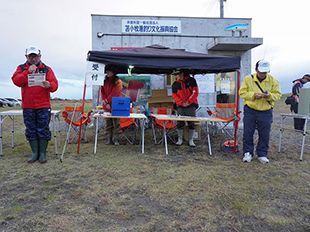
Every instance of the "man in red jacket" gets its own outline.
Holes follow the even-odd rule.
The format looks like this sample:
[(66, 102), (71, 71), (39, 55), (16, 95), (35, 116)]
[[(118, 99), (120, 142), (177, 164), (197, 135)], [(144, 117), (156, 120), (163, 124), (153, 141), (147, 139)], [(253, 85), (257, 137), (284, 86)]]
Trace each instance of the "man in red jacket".
[[(196, 110), (198, 107), (198, 98), (199, 92), (196, 80), (190, 76), (188, 70), (183, 70), (177, 69), (171, 74), (177, 76), (176, 80), (172, 86), (172, 96), (176, 104), (177, 110), (178, 115), (196, 117)], [(189, 146), (195, 147), (194, 141), (195, 126), (195, 122), (191, 121), (188, 121), (189, 135)], [(178, 121), (177, 124), (178, 140), (176, 145), (180, 146), (183, 142), (183, 133), (185, 122), (183, 121)]]
[[(116, 67), (115, 66), (107, 65), (105, 69), (105, 70), (107, 74), (104, 81), (104, 85), (101, 88), (101, 94), (103, 105), (103, 109), (106, 111), (111, 112), (112, 108), (112, 97), (121, 97), (122, 89), (122, 82), (118, 77), (117, 75), (118, 71)], [(113, 138), (114, 140), (114, 145), (119, 145), (119, 139), (121, 134), (120, 119), (118, 118), (106, 118), (105, 121), (106, 126), (105, 127), (105, 135), (107, 136), (108, 140), (106, 144), (108, 145), (113, 143)]]
[(32, 151), (32, 157), (28, 159), (28, 163), (35, 163), (38, 159), (40, 163), (46, 163), (46, 151), (48, 144), (48, 142), (51, 138), (51, 133), (49, 127), (51, 114), (50, 93), (56, 91), (58, 87), (58, 82), (52, 69), (44, 64), (41, 60), (41, 52), (36, 46), (31, 46), (26, 49), (25, 56), (27, 60), (26, 63), (19, 65), (12, 77), (12, 81), (16, 86), (21, 87), (22, 99), (22, 103), (24, 123), (26, 127), (25, 135), (30, 144)]

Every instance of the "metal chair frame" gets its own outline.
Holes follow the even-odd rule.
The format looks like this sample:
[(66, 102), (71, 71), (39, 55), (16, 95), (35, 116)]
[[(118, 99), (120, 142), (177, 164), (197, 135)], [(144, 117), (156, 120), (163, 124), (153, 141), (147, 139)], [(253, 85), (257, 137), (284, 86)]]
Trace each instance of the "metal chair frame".
[[(208, 108), (208, 113), (211, 117), (218, 118), (226, 121), (224, 122), (213, 122), (211, 125), (210, 131), (212, 131), (213, 136), (221, 132), (228, 135), (230, 138), (234, 138), (234, 129), (236, 125), (238, 128), (238, 123), (240, 120), (240, 116), (237, 117), (236, 114), (235, 110), (236, 106), (235, 103), (227, 103), (221, 104), (223, 103), (218, 103), (217, 102), (215, 111), (213, 111)], [(233, 124), (232, 129), (230, 126), (232, 122)], [(223, 112), (225, 112), (224, 116)]]
[[(82, 116), (82, 106), (76, 107), (72, 107), (66, 106), (64, 111), (62, 112), (62, 116), (63, 116), (66, 123), (66, 128), (65, 128), (67, 136), (66, 139), (68, 143), (72, 143), (76, 137), (79, 133), (80, 128), (81, 126), (81, 139), (85, 142), (87, 142), (86, 132), (87, 126), (87, 124), (91, 122), (90, 116), (92, 112), (92, 111), (85, 113), (84, 112)], [(72, 130), (68, 130), (70, 126)]]
[[(164, 123), (166, 123), (165, 127), (166, 129), (166, 134), (167, 138), (175, 144), (177, 140), (175, 136), (172, 135), (172, 134), (175, 130), (177, 125), (176, 122), (172, 121), (169, 121), (165, 122), (162, 120), (158, 120), (154, 118), (152, 118), (152, 139), (154, 139), (155, 143), (155, 144), (159, 144), (163, 143), (163, 137), (164, 131), (163, 133), (164, 127)], [(156, 110), (157, 111), (152, 113), (168, 115), (168, 112), (169, 110), (173, 111), (169, 108), (155, 108)], [(158, 141), (157, 142), (157, 138), (156, 134), (162, 134), (162, 138)]]

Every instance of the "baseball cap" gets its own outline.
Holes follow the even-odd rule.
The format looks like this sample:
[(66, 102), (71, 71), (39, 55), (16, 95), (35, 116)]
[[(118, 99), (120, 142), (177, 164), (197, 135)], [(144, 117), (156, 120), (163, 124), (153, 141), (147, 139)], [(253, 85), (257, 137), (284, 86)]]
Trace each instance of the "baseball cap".
[(25, 54), (27, 55), (34, 54), (38, 55), (42, 52), (36, 47), (34, 46), (30, 46), (26, 48), (26, 50)]
[(261, 60), (257, 62), (256, 67), (257, 68), (259, 72), (270, 72), (270, 63), (268, 61), (264, 60)]
[(175, 69), (171, 74), (172, 75), (177, 75), (181, 73), (183, 71), (179, 68)]
[(303, 78), (308, 80), (309, 82), (310, 80), (310, 75), (309, 74), (305, 74), (303, 77)]

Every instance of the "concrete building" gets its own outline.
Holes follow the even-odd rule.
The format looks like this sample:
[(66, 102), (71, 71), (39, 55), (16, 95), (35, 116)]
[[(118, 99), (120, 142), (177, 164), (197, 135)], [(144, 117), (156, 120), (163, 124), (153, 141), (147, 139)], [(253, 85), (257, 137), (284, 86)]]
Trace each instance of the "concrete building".
[[(175, 49), (182, 49), (186, 51), (193, 52), (231, 56), (237, 56), (241, 57), (241, 82), (243, 77), (251, 73), (251, 49), (262, 44), (263, 38), (251, 38), (251, 18), (222, 18), (182, 17), (129, 16), (119, 15), (92, 15), (92, 50), (105, 50), (134, 47), (142, 47), (157, 44)], [(204, 107), (209, 106), (215, 106), (217, 99), (218, 84), (221, 79), (220, 74), (213, 75), (209, 84), (214, 86), (211, 91), (201, 92), (199, 99), (200, 105)], [(171, 84), (165, 74), (158, 76), (151, 76), (152, 89), (168, 89), (168, 93), (171, 88)], [(97, 98), (98, 87), (94, 86), (93, 93), (94, 105)], [(236, 73), (229, 73), (228, 76), (235, 82), (237, 77)], [(236, 91), (235, 85), (232, 85), (229, 91)], [(240, 105), (240, 110), (244, 106), (241, 98)], [(202, 109), (201, 114), (206, 114)], [(234, 28), (229, 26), (235, 25)]]

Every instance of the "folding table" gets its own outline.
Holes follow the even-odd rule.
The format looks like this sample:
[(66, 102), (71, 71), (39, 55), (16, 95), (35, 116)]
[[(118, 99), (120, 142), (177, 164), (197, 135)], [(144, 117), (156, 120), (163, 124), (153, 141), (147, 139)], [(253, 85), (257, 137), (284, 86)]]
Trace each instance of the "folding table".
[(304, 129), (301, 131), (303, 135), (301, 149), (300, 157), (300, 161), (302, 161), (303, 157), (304, 148), (306, 133), (307, 135), (307, 127), (308, 119), (310, 119), (310, 116), (305, 115), (301, 115), (290, 113), (282, 113), (280, 114), (281, 118), (280, 132), (279, 141), (279, 149), (278, 151), (280, 154), (281, 150), (281, 143), (284, 130), (286, 129), (288, 129), (283, 127), (283, 120), (287, 117), (299, 118), (300, 119), (305, 119)]
[(168, 115), (152, 114), (152, 117), (154, 117), (159, 120), (163, 120), (164, 122), (164, 129), (163, 129), (165, 144), (166, 153), (168, 156), (167, 138), (166, 133), (166, 129), (165, 127), (168, 121), (186, 121), (203, 122), (207, 122), (206, 126), (208, 143), (210, 157), (212, 155), (212, 151), (211, 146), (210, 137), (209, 133), (208, 122), (224, 122), (224, 120), (218, 118), (204, 117), (196, 117), (184, 116)]
[[(21, 116), (23, 115), (23, 111), (21, 110), (8, 110), (10, 111), (6, 111), (0, 112), (0, 155), (3, 156), (3, 152), (2, 147), (3, 147), (2, 126), (3, 123), (6, 118), (10, 118), (12, 122), (12, 148), (14, 148), (14, 120), (15, 116)], [(56, 125), (56, 117), (58, 120), (58, 137), (59, 141), (58, 146), (60, 146), (60, 120), (59, 116), (61, 112), (60, 110), (52, 110), (51, 113), (51, 120), (53, 124), (53, 132), (55, 143), (55, 151), (56, 155), (58, 154), (57, 145)]]
[(144, 155), (144, 128), (147, 117), (143, 114), (132, 113), (131, 112), (129, 116), (112, 116), (111, 113), (107, 112), (99, 111), (99, 112), (94, 114), (92, 117), (94, 117), (96, 120), (95, 138), (95, 142), (94, 153), (96, 153), (97, 145), (98, 132), (99, 118), (128, 118), (139, 119), (140, 123), (141, 132), (142, 144), (142, 152)]

